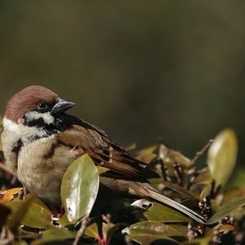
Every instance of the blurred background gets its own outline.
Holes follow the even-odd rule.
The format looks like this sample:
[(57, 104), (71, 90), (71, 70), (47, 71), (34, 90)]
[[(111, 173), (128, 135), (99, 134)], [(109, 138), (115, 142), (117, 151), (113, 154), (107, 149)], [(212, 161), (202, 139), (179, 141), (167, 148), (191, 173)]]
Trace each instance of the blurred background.
[(245, 1), (193, 1), (178, 1), (174, 0), (158, 1), (133, 1), (129, 0), (107, 1), (54, 1), (0, 1), (0, 114), (4, 113), (5, 104), (12, 95), (26, 86), (37, 84), (46, 86), (64, 98), (76, 102), (76, 106), (72, 109), (71, 113), (104, 129), (116, 141), (125, 147), (136, 141), (138, 149), (154, 144), (159, 137), (169, 146), (192, 158), (206, 143), (223, 129), (227, 127), (233, 128), (237, 134), (239, 142), (238, 164), (244, 165), (245, 159), (245, 112)]

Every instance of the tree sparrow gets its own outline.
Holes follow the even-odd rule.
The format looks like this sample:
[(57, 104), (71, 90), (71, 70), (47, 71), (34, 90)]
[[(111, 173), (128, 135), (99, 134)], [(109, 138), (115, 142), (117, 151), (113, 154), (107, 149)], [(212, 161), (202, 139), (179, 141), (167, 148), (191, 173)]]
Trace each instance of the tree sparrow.
[(158, 177), (158, 175), (152, 170), (145, 168), (145, 163), (133, 158), (121, 147), (117, 144), (102, 130), (76, 117), (66, 114), (65, 111), (74, 106), (73, 102), (62, 99), (56, 94), (47, 88), (40, 86), (29, 86), (16, 94), (11, 98), (7, 104), (3, 122), (4, 129), (1, 136), (2, 143), (2, 147), (7, 164), (16, 175), (25, 188), (29, 191), (38, 190), (38, 196), (51, 210), (56, 211), (60, 210), (61, 203), (60, 192), (61, 181), (64, 174), (69, 165), (77, 158), (86, 153), (90, 156), (96, 166), (103, 166), (111, 170), (100, 175), (100, 188), (99, 192), (113, 193), (121, 197), (151, 198), (180, 211), (200, 223), (205, 223), (205, 219), (194, 211), (167, 197), (162, 195), (148, 183), (147, 178)]

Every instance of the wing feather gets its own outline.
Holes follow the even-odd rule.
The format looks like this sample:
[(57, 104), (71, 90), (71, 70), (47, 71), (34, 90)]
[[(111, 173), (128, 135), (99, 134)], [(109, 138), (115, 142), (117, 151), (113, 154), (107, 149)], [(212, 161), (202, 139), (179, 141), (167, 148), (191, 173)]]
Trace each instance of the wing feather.
[(69, 122), (73, 119), (69, 127), (65, 131), (58, 133), (58, 142), (62, 143), (71, 148), (74, 148), (81, 151), (81, 155), (87, 153), (92, 159), (96, 165), (105, 167), (111, 170), (104, 173), (105, 176), (124, 179), (142, 179), (158, 177), (158, 174), (151, 170), (143, 167), (144, 163), (132, 157), (121, 147), (113, 141), (111, 139), (106, 133), (97, 127), (84, 121), (69, 115), (65, 115), (69, 117)]

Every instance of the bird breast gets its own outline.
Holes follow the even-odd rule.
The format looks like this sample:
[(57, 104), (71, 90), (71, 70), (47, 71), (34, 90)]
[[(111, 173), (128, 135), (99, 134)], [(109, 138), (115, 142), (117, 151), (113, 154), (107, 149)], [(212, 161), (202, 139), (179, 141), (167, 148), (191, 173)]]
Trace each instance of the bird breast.
[(26, 188), (30, 191), (38, 190), (38, 195), (44, 202), (48, 202), (45, 200), (50, 200), (59, 199), (57, 202), (60, 201), (60, 187), (63, 175), (70, 164), (81, 154), (77, 152), (72, 149), (68, 148), (64, 145), (58, 143), (55, 135), (52, 136), (38, 139), (30, 143), (24, 144), (21, 148), (19, 152), (17, 168), (17, 177)]

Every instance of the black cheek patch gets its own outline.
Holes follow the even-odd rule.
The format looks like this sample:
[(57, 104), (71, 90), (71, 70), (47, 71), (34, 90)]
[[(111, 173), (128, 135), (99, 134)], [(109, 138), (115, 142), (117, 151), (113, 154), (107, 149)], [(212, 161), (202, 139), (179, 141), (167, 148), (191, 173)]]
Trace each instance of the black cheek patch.
[(26, 120), (26, 117), (25, 120), (24, 124), (30, 127), (36, 126), (37, 127), (43, 127), (45, 124), (44, 120), (45, 119), (41, 118), (30, 120)]

